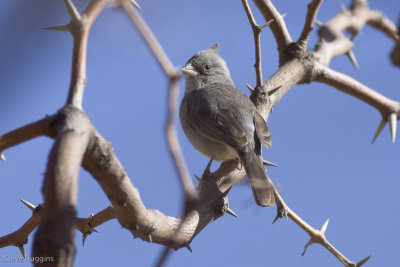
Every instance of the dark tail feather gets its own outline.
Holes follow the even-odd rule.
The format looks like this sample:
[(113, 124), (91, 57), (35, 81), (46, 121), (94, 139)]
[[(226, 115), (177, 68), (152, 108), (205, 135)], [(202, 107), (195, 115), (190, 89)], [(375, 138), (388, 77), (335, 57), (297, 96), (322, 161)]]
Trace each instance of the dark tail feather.
[(274, 205), (275, 201), (273, 190), (273, 185), (267, 175), (262, 162), (262, 158), (258, 156), (252, 152), (246, 152), (244, 153), (240, 153), (241, 162), (244, 167), (251, 185), (253, 193), (256, 203), (260, 206), (264, 206), (271, 207)]

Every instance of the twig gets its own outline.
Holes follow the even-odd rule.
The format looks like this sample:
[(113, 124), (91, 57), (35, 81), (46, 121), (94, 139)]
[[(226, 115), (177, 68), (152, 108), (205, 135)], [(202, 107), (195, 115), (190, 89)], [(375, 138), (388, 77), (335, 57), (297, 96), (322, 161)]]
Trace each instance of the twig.
[(299, 38), (297, 42), (300, 43), (304, 44), (304, 46), (306, 46), (308, 41), (309, 36), (313, 28), (314, 22), (315, 22), (317, 13), (320, 6), (322, 2), (322, 0), (312, 0), (312, 2), (308, 5), (308, 9), (304, 26)]
[(174, 160), (175, 166), (179, 175), (180, 180), (184, 190), (186, 199), (187, 200), (195, 199), (195, 188), (190, 176), (183, 156), (181, 150), (177, 136), (175, 123), (177, 103), (178, 103), (179, 92), (179, 88), (178, 84), (180, 76), (178, 72), (171, 62), (156, 38), (140, 15), (138, 11), (134, 6), (124, 0), (121, 4), (130, 17), (151, 49), (151, 50), (170, 80), (169, 88), (168, 109), (166, 127), (166, 134), (169, 148)]
[(253, 0), (259, 9), (262, 13), (266, 21), (274, 21), (270, 26), (272, 33), (273, 33), (278, 46), (278, 50), (281, 54), (284, 50), (292, 41), (292, 39), (288, 31), (282, 15), (278, 12), (272, 3), (268, 0)]
[(66, 104), (82, 109), (83, 94), (86, 82), (86, 66), (87, 44), (89, 31), (93, 23), (101, 11), (110, 0), (92, 0), (81, 16), (70, 0), (64, 0), (65, 3), (71, 17), (71, 20), (68, 28), (74, 38), (73, 53), (70, 85), (69, 92)]
[(0, 136), (0, 156), (2, 160), (6, 160), (2, 152), (8, 148), (12, 147), (37, 137), (45, 135), (49, 135), (48, 130), (51, 122), (54, 116), (46, 116), (45, 118), (14, 130), (4, 134)]
[(256, 75), (256, 87), (260, 88), (261, 87), (263, 82), (262, 73), (261, 56), (260, 37), (262, 30), (262, 29), (256, 22), (253, 15), (247, 0), (241, 0), (248, 18), (253, 32), (255, 48), (255, 66), (254, 64)]
[(389, 121), (392, 139), (393, 143), (395, 141), (396, 133), (396, 121), (400, 116), (400, 102), (395, 101), (384, 96), (362, 84), (356, 80), (342, 73), (333, 70), (320, 64), (319, 68), (320, 68), (319, 74), (316, 79), (316, 81), (324, 83), (353, 96), (376, 108), (382, 114), (382, 120), (373, 138), (372, 143), (376, 139), (386, 123)]
[(169, 59), (164, 50), (155, 37), (151, 30), (141, 16), (137, 8), (128, 1), (121, 1), (121, 5), (125, 10), (134, 23), (153, 53), (155, 57), (158, 61), (162, 68), (168, 76), (168, 77), (172, 77), (177, 76), (177, 71), (176, 69)]
[[(321, 38), (327, 41), (319, 44), (316, 48), (314, 55), (321, 60), (319, 61), (327, 66), (328, 66), (331, 59), (339, 55), (348, 54), (349, 58), (355, 58), (351, 51), (353, 47), (352, 41), (354, 38), (366, 23), (370, 24), (373, 27), (385, 33), (389, 37), (395, 41), (399, 40), (399, 36), (395, 25), (380, 12), (378, 11), (369, 9), (368, 5), (366, 1), (352, 1), (354, 2), (351, 7), (348, 14), (343, 12), (339, 13), (321, 27), (318, 33)], [(353, 34), (353, 38), (350, 40), (344, 36), (342, 32), (343, 30), (347, 30)]]
[[(4, 236), (0, 237), (0, 248), (8, 246), (15, 246), (20, 247), (27, 242), (28, 238), (31, 233), (39, 224), (42, 218), (43, 214), (43, 203), (36, 206), (24, 200), (20, 199), (32, 212), (32, 216), (18, 229), (12, 233)], [(113, 208), (110, 206), (105, 209), (94, 215), (93, 214), (87, 218), (76, 218), (75, 228), (80, 231), (83, 235), (83, 239), (93, 232), (95, 227), (100, 225), (112, 219), (115, 219), (115, 214)]]
[(315, 81), (321, 82), (329, 85), (337, 89), (355, 97), (372, 106), (378, 110), (382, 115), (382, 116), (386, 117), (392, 113), (399, 113), (400, 103), (384, 96), (347, 75), (333, 70), (321, 64), (317, 65), (318, 73), (316, 77)]

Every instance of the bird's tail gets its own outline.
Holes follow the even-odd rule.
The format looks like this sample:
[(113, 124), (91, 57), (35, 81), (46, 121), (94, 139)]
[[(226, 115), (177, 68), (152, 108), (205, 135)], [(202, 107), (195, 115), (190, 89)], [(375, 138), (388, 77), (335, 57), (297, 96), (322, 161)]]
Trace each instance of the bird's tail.
[(240, 158), (241, 162), (244, 167), (251, 185), (253, 193), (256, 203), (260, 206), (264, 206), (271, 207), (274, 205), (275, 201), (273, 189), (273, 185), (267, 175), (263, 165), (261, 156), (257, 156), (255, 153), (247, 152), (240, 153)]

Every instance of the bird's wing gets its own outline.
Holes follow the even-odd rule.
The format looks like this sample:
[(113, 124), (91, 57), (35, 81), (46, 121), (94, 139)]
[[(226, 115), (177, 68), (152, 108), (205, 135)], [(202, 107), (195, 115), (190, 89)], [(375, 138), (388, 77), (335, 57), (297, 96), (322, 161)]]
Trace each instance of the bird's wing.
[(201, 113), (192, 113), (190, 117), (190, 122), (194, 127), (199, 134), (206, 138), (217, 142), (224, 143), (232, 147), (237, 150), (243, 150), (248, 142), (246, 134), (233, 115), (231, 111), (227, 109), (219, 108), (216, 113), (216, 116), (207, 116)]
[(262, 116), (261, 116), (257, 110), (255, 110), (253, 115), (253, 119), (255, 126), (257, 136), (262, 144), (266, 147), (269, 148), (271, 147), (271, 137), (270, 132), (265, 121)]

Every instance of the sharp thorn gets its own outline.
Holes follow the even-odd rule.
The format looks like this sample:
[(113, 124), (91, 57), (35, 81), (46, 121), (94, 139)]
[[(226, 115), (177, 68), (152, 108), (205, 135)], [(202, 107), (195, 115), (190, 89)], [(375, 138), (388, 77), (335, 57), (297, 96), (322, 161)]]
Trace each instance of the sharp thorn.
[(250, 92), (251, 94), (254, 90), (254, 88), (253, 88), (248, 84), (247, 83), (245, 84), (248, 89)]
[(46, 30), (62, 31), (70, 31), (70, 24), (61, 24), (63, 25), (58, 25), (42, 28)]
[(369, 256), (365, 258), (356, 264), (357, 267), (361, 267), (363, 265), (370, 259), (372, 255), (369, 255)]
[(194, 175), (194, 176), (199, 183), (200, 183), (202, 179), (196, 175)]
[(304, 247), (303, 253), (300, 255), (304, 256), (309, 246), (315, 242), (311, 239), (313, 238), (310, 238), (310, 239), (306, 244)]
[(94, 228), (91, 230), (96, 233), (100, 233)]
[(151, 234), (149, 234), (148, 237), (150, 243), (153, 243)]
[(270, 90), (269, 92), (268, 90), (268, 95), (271, 96), (273, 94), (282, 87), (282, 86), (283, 85), (279, 86)]
[(87, 236), (88, 235), (84, 234), (82, 236), (82, 246), (84, 246), (85, 240)]
[(64, 3), (70, 16), (72, 21), (79, 21), (81, 20), (81, 16), (79, 12), (76, 8), (72, 1), (70, 0), (64, 0)]
[(325, 233), (326, 230), (329, 222), (329, 217), (321, 227), (320, 230), (322, 233)]
[(211, 158), (206, 167), (205, 172), (206, 173), (210, 173), (210, 168), (213, 161), (213, 158)]
[(324, 25), (321, 21), (317, 20), (315, 20), (315, 24), (319, 27), (322, 27)]
[(279, 212), (274, 219), (272, 223), (273, 224), (280, 218), (282, 217), (279, 215)]
[(383, 119), (382, 119), (379, 125), (373, 138), (372, 143), (373, 144), (376, 139), (379, 135), (384, 127), (387, 121)]
[(233, 216), (234, 217), (239, 218), (239, 216), (229, 208), (227, 208), (226, 213), (228, 213), (228, 214)]
[(275, 19), (272, 19), (268, 21), (268, 22), (261, 26), (260, 27), (261, 30), (266, 27), (270, 25), (274, 20)]
[(21, 253), (24, 258), (25, 259), (26, 259), (26, 255), (23, 245), (22, 245), (18, 246), (18, 247)]
[(141, 11), (142, 10), (138, 3), (134, 0), (130, 0), (131, 4), (139, 10)]
[(283, 18), (288, 14), (286, 13), (285, 13), (280, 16)]
[(273, 163), (266, 160), (263, 160), (263, 164), (267, 166), (271, 166), (278, 167), (277, 165)]
[(6, 159), (3, 153), (1, 152), (0, 154), (0, 158), (2, 161), (6, 161)]
[(192, 254), (193, 252), (189, 244), (186, 244), (185, 246)]
[(396, 113), (393, 113), (389, 115), (388, 119), (391, 133), (392, 141), (394, 144), (396, 136), (397, 122), (397, 117)]
[(345, 54), (347, 55), (347, 56), (356, 69), (359, 69), (359, 66), (356, 58), (353, 51), (351, 50)]
[(34, 211), (36, 208), (34, 205), (20, 198), (19, 200), (27, 207), (32, 211)]

